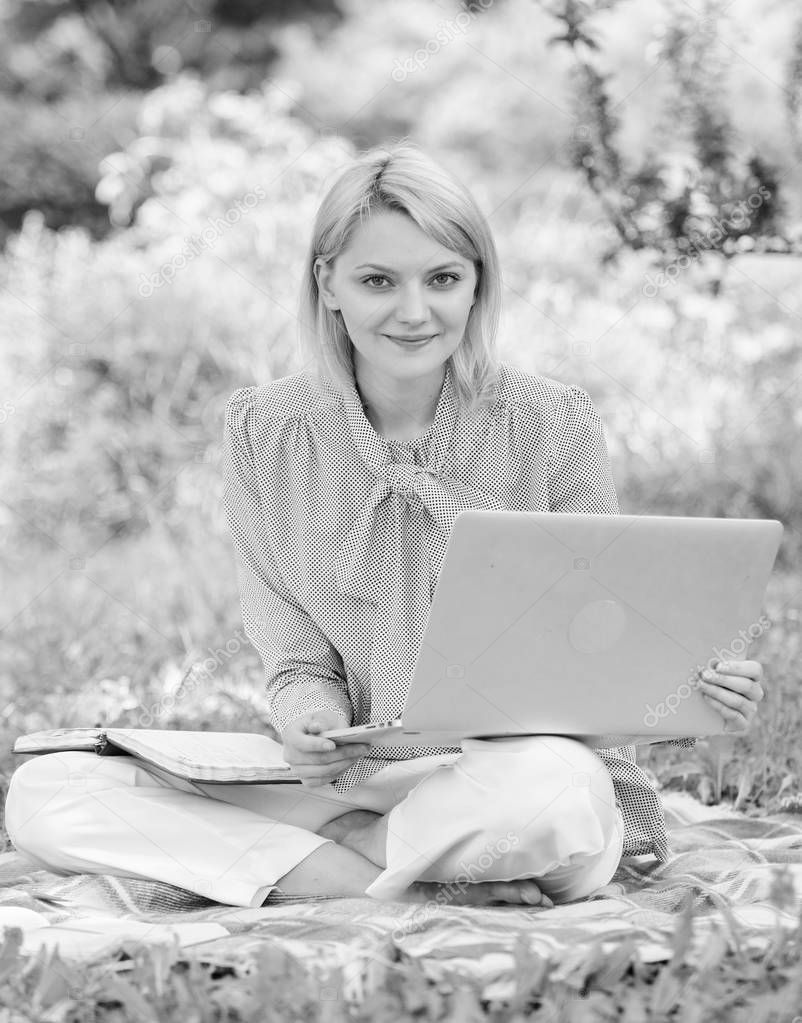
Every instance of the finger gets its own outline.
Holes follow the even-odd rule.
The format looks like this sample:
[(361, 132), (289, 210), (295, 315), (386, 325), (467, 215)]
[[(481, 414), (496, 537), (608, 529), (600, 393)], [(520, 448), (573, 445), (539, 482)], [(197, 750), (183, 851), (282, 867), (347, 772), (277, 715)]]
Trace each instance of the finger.
[(368, 754), (371, 748), (367, 746), (353, 746), (346, 749), (338, 747), (331, 751), (322, 752), (303, 750), (293, 747), (290, 749), (296, 763), (311, 763), (319, 765), (346, 759), (357, 759)]
[(700, 686), (704, 695), (715, 699), (727, 706), (745, 713), (753, 703), (749, 698), (742, 693), (719, 684), (702, 681)]
[(317, 765), (334, 764), (357, 759), (365, 755), (371, 747), (355, 747), (346, 751), (339, 747), (329, 752), (319, 752), (299, 751), (292, 761), (294, 765), (305, 764), (313, 764)]
[(328, 776), (335, 777), (353, 765), (354, 760), (348, 759), (329, 764), (322, 765), (314, 762), (302, 763), (297, 763), (292, 765), (296, 770), (298, 774), (307, 777), (324, 777)]
[(296, 749), (306, 752), (331, 752), (336, 751), (336, 745), (333, 740), (304, 733), (300, 733), (293, 736), (292, 743)]
[(317, 777), (328, 775), (335, 776), (343, 772), (353, 766), (356, 761), (352, 759), (348, 759), (335, 762), (331, 764), (321, 765), (317, 764), (313, 761), (309, 762), (296, 762), (290, 765), (298, 776), (305, 774)]
[(724, 698), (722, 694), (730, 692), (746, 697), (749, 701), (758, 701), (764, 698), (765, 692), (761, 684), (749, 676), (738, 676), (730, 674), (724, 674), (713, 672), (708, 684), (704, 678), (701, 683), (703, 690), (712, 692)]
[[(750, 722), (741, 711), (725, 703), (708, 693), (704, 693), (705, 699), (719, 712), (726, 723), (731, 723), (734, 727), (731, 729), (726, 727), (724, 731), (744, 731), (749, 729)], [(754, 707), (751, 703), (747, 705)]]
[(731, 660), (727, 661), (719, 661), (716, 665), (716, 671), (722, 674), (744, 676), (754, 679), (759, 682), (762, 682), (764, 673), (761, 662), (754, 660)]

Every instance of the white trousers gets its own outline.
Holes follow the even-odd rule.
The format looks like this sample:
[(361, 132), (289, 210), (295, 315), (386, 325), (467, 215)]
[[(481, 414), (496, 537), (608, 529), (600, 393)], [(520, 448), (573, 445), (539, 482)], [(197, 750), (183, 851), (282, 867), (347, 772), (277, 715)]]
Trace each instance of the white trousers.
[(487, 740), (465, 739), (462, 752), (394, 762), (344, 794), (335, 793), (330, 784), (317, 788), (289, 784), (201, 785), (180, 780), (128, 756), (99, 757), (89, 752), (62, 752), (40, 755), (20, 765), (11, 777), (6, 801), (5, 826), (16, 849), (48, 869), (60, 873), (102, 873), (165, 882), (226, 904), (258, 908), (282, 877), (327, 841), (315, 831), (352, 808), (388, 814), (386, 868), (365, 892), (378, 900), (398, 897), (415, 880), (456, 883), (533, 878), (555, 904), (584, 897), (611, 880), (623, 852), (624, 824), (607, 768), (595, 752), (574, 739), (550, 736)]

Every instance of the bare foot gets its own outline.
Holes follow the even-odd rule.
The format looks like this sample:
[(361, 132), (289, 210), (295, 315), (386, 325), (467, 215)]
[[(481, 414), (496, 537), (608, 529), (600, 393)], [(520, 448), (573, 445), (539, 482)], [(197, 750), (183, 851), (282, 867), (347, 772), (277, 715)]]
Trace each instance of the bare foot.
[[(485, 906), (507, 904), (552, 908), (554, 904), (548, 896), (542, 893), (535, 881), (531, 879), (517, 879), (509, 881), (492, 881), (468, 883), (446, 882), (414, 882), (398, 901), (419, 903), (434, 900), (438, 893), (442, 892), (440, 904)], [(374, 830), (373, 826), (382, 815), (371, 811), (356, 809), (345, 813), (324, 825), (317, 833), (364, 857), (370, 862), (385, 866), (383, 858), (377, 855), (368, 839)]]
[(544, 908), (552, 908), (554, 904), (551, 899), (540, 890), (536, 882), (531, 879), (518, 879), (510, 881), (489, 881), (464, 884), (460, 883), (414, 882), (400, 900), (415, 903), (435, 900), (439, 892), (446, 896), (445, 901), (437, 900), (438, 904), (469, 905), (481, 906), (507, 904), (530, 906), (538, 905)]

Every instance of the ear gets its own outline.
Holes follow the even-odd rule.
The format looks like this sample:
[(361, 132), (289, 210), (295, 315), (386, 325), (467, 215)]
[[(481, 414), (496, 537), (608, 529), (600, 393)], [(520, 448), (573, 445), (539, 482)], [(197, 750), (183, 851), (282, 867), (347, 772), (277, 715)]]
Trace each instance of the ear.
[(331, 282), (333, 274), (333, 270), (329, 262), (325, 260), (321, 257), (317, 257), (313, 265), (313, 270), (320, 294), (322, 300), (328, 309), (333, 311), (339, 309), (339, 304), (331, 287)]

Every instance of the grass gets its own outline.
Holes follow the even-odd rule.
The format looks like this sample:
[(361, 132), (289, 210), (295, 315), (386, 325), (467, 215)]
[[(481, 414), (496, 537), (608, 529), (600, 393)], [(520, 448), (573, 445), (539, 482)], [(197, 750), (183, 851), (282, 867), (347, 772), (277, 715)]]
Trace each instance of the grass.
[[(313, 203), (342, 155), (313, 145), (318, 136), (268, 99), (229, 96), (213, 114), (179, 81), (151, 97), (148, 131), (157, 132), (172, 171), (153, 174), (139, 139), (128, 154), (126, 189), (139, 168), (154, 196), (144, 228), (97, 245), (79, 232), (43, 233), (34, 217), (1, 262), (0, 319), (10, 337), (1, 354), (12, 402), (3, 404), (0, 520), (7, 577), (18, 581), (0, 590), (0, 796), (16, 764), (9, 748), (16, 734), (77, 723), (131, 726), (179, 727), (253, 729), (265, 723), (259, 659), (242, 637), (230, 542), (220, 521), (220, 480), (214, 466), (225, 398), (233, 387), (287, 373), (291, 316)], [(644, 746), (639, 759), (666, 787), (685, 789), (711, 805), (727, 802), (752, 815), (800, 811), (798, 666), (800, 605), (799, 402), (792, 388), (802, 369), (792, 316), (798, 292), (797, 261), (738, 257), (714, 295), (689, 272), (654, 300), (643, 298), (644, 254), (626, 252), (617, 271), (599, 269), (605, 243), (595, 202), (563, 167), (532, 173), (565, 144), (564, 122), (504, 95), (509, 82), (498, 67), (532, 68), (532, 44), (542, 45), (528, 5), (512, 10), (507, 28), (485, 19), (471, 26), (473, 42), (494, 44), (481, 79), (473, 48), (438, 54), (411, 92), (387, 91), (384, 122), (376, 104), (397, 47), (408, 48), (408, 4), (366, 8), (319, 50), (297, 37), (291, 76), (306, 87), (304, 106), (322, 123), (345, 124), (364, 109), (385, 134), (394, 117), (451, 156), (492, 216), (505, 277), (506, 353), (514, 364), (588, 387), (606, 423), (622, 510), (632, 513), (778, 517), (788, 526), (788, 547), (767, 593), (766, 610), (774, 625), (752, 650), (766, 668), (767, 696), (751, 734), (700, 741), (693, 752)], [(303, 966), (269, 944), (250, 976), (190, 960), (188, 954), (132, 947), (124, 958), (84, 967), (19, 957), (19, 932), (7, 931), (0, 953), (0, 1021), (291, 1020), (677, 1020), (748, 1020), (802, 1023), (799, 935), (779, 935), (766, 951), (744, 954), (714, 939), (695, 962), (689, 950), (694, 910), (677, 917), (674, 960), (667, 966), (642, 964), (633, 942), (589, 959), (578, 974), (558, 982), (542, 962), (520, 953), (515, 994), (507, 1006), (484, 1004), (469, 981), (429, 982), (418, 964), (391, 958), (372, 967), (377, 988), (357, 1011), (340, 998), (344, 977), (309, 979)], [(145, 299), (134, 294), (135, 282), (177, 251), (177, 236), (202, 227), (252, 188), (254, 180), (268, 184), (268, 196), (237, 230), (227, 231), (170, 286)], [(765, 103), (744, 77), (738, 106), (751, 135), (766, 122)], [(652, 137), (653, 117), (629, 114), (633, 155)], [(632, 33), (617, 42), (634, 87), (648, 80), (629, 52)], [(356, 51), (375, 54), (364, 75), (341, 75)], [(194, 662), (209, 658), (213, 666), (181, 691), (176, 688)], [(628, 103), (652, 104), (660, 92), (624, 86)], [(557, 78), (535, 55), (548, 95), (556, 95)], [(592, 343), (592, 359), (572, 355), (575, 341)], [(216, 182), (199, 204), (197, 182)], [(493, 132), (476, 114), (492, 109)]]
[(30, 960), (19, 958), (20, 931), (8, 928), (0, 955), (0, 1010), (8, 1021), (42, 1020), (67, 1023), (116, 1023), (179, 1019), (196, 1023), (286, 1021), (333, 1023), (406, 1020), (437, 1021), (573, 1021), (607, 1020), (746, 1023), (799, 1023), (797, 1013), (802, 1003), (802, 974), (799, 951), (802, 938), (802, 919), (795, 933), (779, 932), (763, 951), (732, 951), (718, 933), (691, 962), (694, 913), (690, 899), (677, 921), (672, 960), (666, 964), (644, 964), (632, 939), (606, 954), (598, 948), (571, 976), (554, 979), (554, 967), (522, 947), (516, 951), (514, 993), (502, 1001), (483, 998), (477, 981), (453, 975), (433, 983), (415, 961), (371, 961), (371, 985), (359, 1003), (344, 998), (343, 970), (311, 978), (305, 967), (286, 952), (266, 942), (251, 971), (244, 974), (166, 949), (132, 945), (118, 962), (68, 966), (52, 953)]
[[(376, 988), (358, 1007), (342, 999), (343, 976), (309, 979), (303, 965), (269, 944), (250, 976), (199, 961), (181, 952), (131, 946), (123, 959), (76, 967), (45, 956), (32, 960), (18, 956), (19, 931), (7, 930), (0, 958), (1, 1020), (136, 1021), (177, 1018), (200, 1021), (301, 1020), (563, 1020), (773, 1020), (791, 1023), (802, 1010), (802, 919), (795, 935), (778, 934), (766, 950), (741, 953), (721, 938), (707, 946), (701, 961), (690, 956), (694, 909), (689, 905), (677, 921), (674, 959), (669, 965), (641, 963), (634, 941), (606, 954), (598, 950), (577, 974), (556, 982), (549, 967), (529, 952), (519, 954), (514, 997), (504, 1004), (483, 1003), (475, 982), (452, 976), (447, 984), (429, 981), (417, 963), (391, 958), (370, 968)], [(254, 729), (264, 719), (259, 658), (242, 637), (233, 565), (227, 539), (200, 515), (179, 528), (158, 517), (148, 534), (107, 544), (79, 570), (64, 572), (64, 552), (42, 547), (36, 557), (25, 556), (24, 593), (5, 593), (6, 650), (0, 711), (0, 779), (3, 791), (16, 763), (9, 749), (15, 735), (40, 728), (82, 724), (140, 725), (143, 708), (155, 714), (154, 727)], [(764, 607), (773, 624), (749, 652), (765, 664), (767, 697), (749, 736), (702, 739), (694, 752), (645, 746), (639, 759), (666, 787), (685, 789), (707, 803), (728, 802), (753, 815), (800, 811), (798, 743), (802, 711), (796, 698), (799, 649), (799, 577), (789, 571), (774, 574)], [(181, 697), (176, 688), (190, 666), (216, 651), (217, 659)]]

